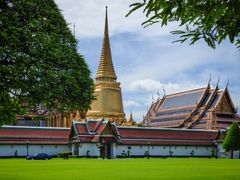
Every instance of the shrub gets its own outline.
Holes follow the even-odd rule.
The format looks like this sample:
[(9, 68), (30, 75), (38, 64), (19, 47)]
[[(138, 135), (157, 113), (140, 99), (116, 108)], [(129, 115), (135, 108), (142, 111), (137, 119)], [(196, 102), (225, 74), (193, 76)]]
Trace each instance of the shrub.
[(58, 156), (61, 158), (68, 159), (71, 154), (72, 156), (72, 152), (60, 152), (62, 153), (58, 153)]

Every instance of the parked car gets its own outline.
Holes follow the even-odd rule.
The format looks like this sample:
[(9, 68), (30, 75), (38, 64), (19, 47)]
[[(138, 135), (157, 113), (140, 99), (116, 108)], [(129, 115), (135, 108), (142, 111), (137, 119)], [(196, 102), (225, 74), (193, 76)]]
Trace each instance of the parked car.
[(52, 156), (46, 153), (36, 153), (38, 154), (27, 156), (26, 159), (29, 160), (35, 160), (33, 159), (38, 160), (47, 160), (52, 158)]

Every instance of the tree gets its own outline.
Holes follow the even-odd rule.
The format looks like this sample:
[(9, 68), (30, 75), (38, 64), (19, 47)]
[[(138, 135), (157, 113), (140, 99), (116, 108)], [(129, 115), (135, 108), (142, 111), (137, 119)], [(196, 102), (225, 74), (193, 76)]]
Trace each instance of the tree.
[(236, 47), (240, 49), (240, 1), (238, 0), (184, 0), (186, 1), (178, 0), (143, 0), (143, 2), (135, 3), (130, 5), (132, 8), (126, 16), (139, 9), (142, 9), (148, 19), (143, 23), (144, 26), (148, 26), (157, 23), (161, 23), (161, 26), (166, 26), (170, 22), (177, 21), (183, 30), (175, 30), (170, 33), (180, 35), (180, 39), (174, 42), (179, 42), (183, 43), (187, 40), (190, 40), (190, 45), (193, 44), (200, 39), (204, 39), (210, 47), (214, 48), (216, 47), (216, 43), (219, 44), (228, 37), (231, 43), (235, 43)]
[(68, 27), (59, 9), (53, 0), (0, 0), (0, 40), (0, 95), (0, 116), (4, 115), (5, 111), (13, 112), (9, 116), (5, 115), (5, 120), (0, 120), (0, 126), (6, 119), (12, 119), (12, 114), (13, 113), (19, 113), (21, 103), (26, 102), (33, 106), (40, 103), (45, 105), (48, 109), (62, 111), (60, 112), (75, 110), (86, 111), (89, 107), (91, 102), (94, 98), (93, 94), (94, 88), (94, 84), (90, 75), (90, 71), (82, 56), (77, 51), (77, 42)]
[(234, 122), (231, 126), (229, 130), (230, 131), (228, 131), (223, 143), (223, 148), (227, 151), (231, 151), (231, 158), (233, 158), (233, 151), (236, 150), (240, 150), (240, 129), (239, 131), (238, 123)]

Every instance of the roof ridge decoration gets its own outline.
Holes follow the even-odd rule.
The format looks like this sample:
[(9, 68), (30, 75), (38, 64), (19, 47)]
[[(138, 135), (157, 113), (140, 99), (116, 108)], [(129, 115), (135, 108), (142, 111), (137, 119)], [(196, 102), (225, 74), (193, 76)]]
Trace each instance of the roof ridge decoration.
[[(97, 126), (95, 130), (96, 133), (103, 122), (104, 121), (106, 120), (103, 118), (101, 118), (101, 119)], [(108, 121), (108, 120), (107, 119), (107, 121)]]
[[(99, 126), (96, 130), (95, 132), (97, 136), (98, 135), (99, 135), (98, 138), (99, 141), (101, 137), (107, 136), (109, 136), (105, 134), (105, 135), (103, 134), (107, 127), (108, 127), (110, 128), (112, 133), (118, 142), (120, 141), (119, 137), (119, 133), (116, 127), (116, 131), (113, 129), (113, 125), (115, 127), (117, 126), (113, 124), (109, 121), (108, 119), (106, 123), (102, 123), (104, 122), (102, 120)], [(101, 129), (98, 129), (102, 126), (105, 126)]]
[(218, 102), (217, 102), (215, 107), (217, 107), (219, 104), (221, 100), (224, 96), (227, 96), (228, 100), (228, 102), (231, 104), (229, 104), (231, 107), (234, 113), (238, 113), (237, 112), (232, 100), (228, 90), (228, 86), (226, 86), (223, 91), (220, 98), (219, 98)]
[(100, 62), (97, 73), (96, 74), (96, 81), (101, 80), (107, 79), (108, 80), (115, 81), (117, 78), (117, 76), (116, 76), (112, 60), (110, 44), (108, 29), (108, 17), (107, 6), (106, 8), (105, 25), (104, 31), (104, 35), (102, 47), (101, 57)]
[(211, 72), (210, 75), (208, 83), (208, 86), (210, 86), (211, 80)]
[(69, 136), (69, 140), (71, 140), (75, 135), (80, 142), (80, 137), (79, 139), (78, 134), (79, 134), (76, 127), (76, 123), (77, 122), (73, 121), (70, 131)]

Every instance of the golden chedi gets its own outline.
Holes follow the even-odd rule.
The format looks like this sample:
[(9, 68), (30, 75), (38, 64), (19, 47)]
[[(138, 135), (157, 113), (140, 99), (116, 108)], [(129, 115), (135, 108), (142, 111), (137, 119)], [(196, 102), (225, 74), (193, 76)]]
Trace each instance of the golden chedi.
[(97, 99), (92, 102), (90, 110), (88, 110), (87, 115), (86, 113), (87, 118), (95, 119), (100, 118), (104, 118), (116, 122), (117, 125), (120, 125), (125, 122), (125, 114), (123, 109), (121, 89), (120, 87), (120, 83), (116, 81), (117, 79), (114, 68), (112, 60), (108, 30), (108, 24), (107, 7), (106, 9), (105, 25), (104, 34), (100, 63), (96, 74), (95, 83), (95, 94), (96, 98)]

